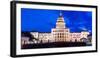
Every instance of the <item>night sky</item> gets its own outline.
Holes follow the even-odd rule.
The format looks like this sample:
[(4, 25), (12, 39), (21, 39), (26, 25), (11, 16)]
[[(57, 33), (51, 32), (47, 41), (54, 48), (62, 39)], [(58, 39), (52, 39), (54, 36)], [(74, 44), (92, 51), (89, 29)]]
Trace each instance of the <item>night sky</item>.
[(36, 9), (22, 8), (21, 11), (21, 29), (24, 33), (24, 31), (27, 32), (25, 31), (30, 32), (30, 31), (45, 32), (51, 32), (51, 29), (56, 27), (56, 23), (57, 19), (59, 16), (59, 15), (61, 11), (64, 18), (66, 25), (67, 28), (70, 28), (71, 33), (72, 32), (76, 32), (87, 31), (92, 32), (92, 12), (86, 11), (76, 11), (72, 10), (74, 11), (66, 10), (54, 10), (40, 9)]

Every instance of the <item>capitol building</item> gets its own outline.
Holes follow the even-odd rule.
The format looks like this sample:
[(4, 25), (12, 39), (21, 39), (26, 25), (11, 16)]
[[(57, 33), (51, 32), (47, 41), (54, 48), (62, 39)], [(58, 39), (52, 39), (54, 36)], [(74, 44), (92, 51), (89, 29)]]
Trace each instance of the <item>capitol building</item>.
[[(30, 32), (31, 35), (38, 39), (38, 41), (37, 41), (33, 39), (33, 42), (36, 42), (34, 43), (38, 42), (38, 44), (41, 40), (43, 43), (54, 42), (77, 42), (75, 41), (80, 42), (82, 42), (82, 40), (80, 39), (84, 38), (89, 39), (87, 37), (89, 34), (89, 32), (85, 31), (77, 32), (73, 32), (71, 33), (69, 28), (68, 28), (64, 25), (66, 24), (62, 15), (62, 13), (60, 13), (60, 15), (57, 20), (56, 25), (56, 27), (51, 29), (51, 33), (44, 33), (34, 32)], [(24, 38), (23, 41), (25, 40)], [(28, 41), (28, 40), (27, 39), (27, 41)]]

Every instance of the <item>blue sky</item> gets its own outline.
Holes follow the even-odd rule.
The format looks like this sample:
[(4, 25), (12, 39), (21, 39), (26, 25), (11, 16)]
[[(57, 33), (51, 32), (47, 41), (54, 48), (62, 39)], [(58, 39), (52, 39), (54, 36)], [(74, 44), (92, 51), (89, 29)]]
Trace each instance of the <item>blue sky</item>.
[(92, 12), (86, 11), (77, 11), (63, 10), (54, 10), (40, 9), (36, 9), (26, 8), (22, 8), (21, 11), (21, 30), (24, 31), (31, 31), (46, 32), (51, 32), (51, 29), (56, 27), (56, 23), (57, 19), (59, 16), (59, 15), (61, 11), (64, 18), (66, 25), (67, 28), (70, 28), (70, 31), (73, 32), (80, 32), (84, 30), (91, 32), (92, 32)]

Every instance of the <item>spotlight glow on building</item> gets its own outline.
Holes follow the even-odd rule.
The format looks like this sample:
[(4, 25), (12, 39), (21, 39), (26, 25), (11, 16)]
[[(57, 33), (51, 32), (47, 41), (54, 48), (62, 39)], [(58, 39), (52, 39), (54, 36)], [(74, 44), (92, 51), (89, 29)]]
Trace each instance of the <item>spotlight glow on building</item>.
[[(75, 41), (79, 42), (83, 42), (82, 39), (82, 38), (89, 39), (87, 37), (89, 34), (89, 32), (85, 31), (81, 31), (80, 33), (76, 32), (78, 33), (74, 32), (76, 33), (71, 33), (69, 28), (68, 28), (65, 26), (66, 22), (65, 24), (64, 19), (61, 12), (60, 11), (60, 15), (57, 20), (56, 24), (56, 28), (52, 28), (51, 31), (51, 33), (44, 33), (34, 32), (30, 32), (31, 35), (38, 39), (38, 41), (37, 41), (33, 39), (34, 44), (35, 43), (38, 43), (43, 42), (41, 43), (55, 42), (77, 42)], [(26, 40), (22, 39), (22, 43), (23, 42)]]

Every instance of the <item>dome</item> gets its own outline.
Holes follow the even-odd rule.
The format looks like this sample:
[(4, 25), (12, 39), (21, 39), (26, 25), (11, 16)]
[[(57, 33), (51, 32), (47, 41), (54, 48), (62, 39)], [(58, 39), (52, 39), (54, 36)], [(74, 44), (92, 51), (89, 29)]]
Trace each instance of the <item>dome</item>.
[(64, 19), (61, 12), (60, 11), (60, 15), (57, 20), (56, 25), (57, 28), (65, 28), (65, 24)]

